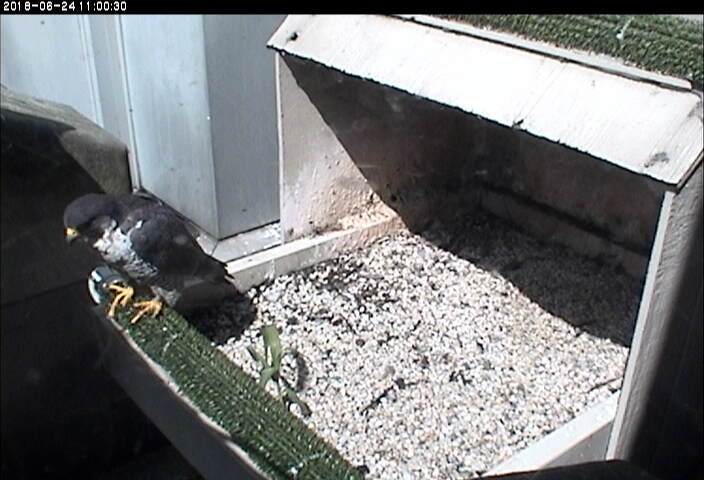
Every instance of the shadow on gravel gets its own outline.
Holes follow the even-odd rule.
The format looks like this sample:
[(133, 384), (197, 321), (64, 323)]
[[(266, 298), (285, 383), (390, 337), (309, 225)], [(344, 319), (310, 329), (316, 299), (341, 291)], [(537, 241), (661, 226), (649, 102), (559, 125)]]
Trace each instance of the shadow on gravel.
[(547, 311), (563, 319), (588, 334), (608, 339), (625, 346), (630, 346), (642, 289), (642, 283), (628, 275), (621, 269), (584, 257), (565, 247), (543, 243), (501, 219), (483, 211), (478, 211), (464, 216), (452, 222), (435, 223), (420, 233), (424, 238), (439, 247), (473, 263), (478, 267), (507, 279), (524, 294)]
[(256, 317), (256, 308), (246, 295), (239, 293), (233, 297), (225, 299), (216, 305), (196, 309), (184, 315), (192, 325), (218, 347), (230, 341), (237, 341)]

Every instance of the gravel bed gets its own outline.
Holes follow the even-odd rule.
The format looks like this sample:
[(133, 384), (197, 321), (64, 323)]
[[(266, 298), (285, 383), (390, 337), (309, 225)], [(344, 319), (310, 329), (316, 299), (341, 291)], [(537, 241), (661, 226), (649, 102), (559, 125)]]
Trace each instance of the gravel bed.
[(476, 477), (578, 415), (589, 406), (603, 400), (620, 387), (642, 284), (619, 270), (592, 261), (563, 248), (542, 244), (493, 216), (480, 213), (449, 225), (433, 225), (421, 234), (402, 231), (382, 237), (369, 246), (246, 291), (250, 314), (239, 304), (240, 328), (232, 329), (225, 315), (214, 328), (219, 348), (255, 377), (257, 367), (245, 349), (250, 344), (262, 349), (259, 327), (275, 323), (285, 346), (297, 352), (288, 358), (283, 372), (314, 412), (305, 421), (373, 479), (452, 479)]

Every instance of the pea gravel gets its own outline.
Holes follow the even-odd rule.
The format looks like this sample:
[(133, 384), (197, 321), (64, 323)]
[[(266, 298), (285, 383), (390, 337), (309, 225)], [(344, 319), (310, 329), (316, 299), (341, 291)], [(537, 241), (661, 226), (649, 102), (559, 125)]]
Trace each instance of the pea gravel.
[(219, 348), (255, 377), (257, 367), (246, 351), (248, 344), (263, 349), (259, 329), (268, 323), (278, 326), (284, 346), (297, 352), (289, 357), (282, 372), (314, 412), (305, 421), (372, 479), (452, 479), (477, 477), (619, 389), (642, 284), (621, 272), (560, 247), (543, 244), (494, 217), (479, 212), (449, 225), (434, 224), (420, 234), (403, 231), (384, 236), (368, 247), (279, 278), (244, 293), (254, 313), (248, 317), (240, 311), (242, 327), (231, 338), (221, 319)]

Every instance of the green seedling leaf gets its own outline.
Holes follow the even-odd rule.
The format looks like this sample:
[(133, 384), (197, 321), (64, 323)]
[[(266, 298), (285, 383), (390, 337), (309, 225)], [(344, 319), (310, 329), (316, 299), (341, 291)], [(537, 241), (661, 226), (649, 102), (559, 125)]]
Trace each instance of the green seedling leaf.
[(278, 379), (278, 371), (272, 367), (266, 367), (261, 370), (260, 375), (259, 384), (262, 386), (266, 385), (267, 382), (272, 379), (276, 382)]
[(311, 415), (311, 410), (305, 402), (290, 388), (286, 386), (284, 389), (283, 398), (285, 403), (294, 403), (299, 406), (300, 409), (303, 416), (307, 417)]
[(266, 350), (270, 353), (271, 365), (278, 370), (279, 369), (284, 355), (284, 351), (280, 341), (280, 339), (278, 331), (274, 325), (268, 325), (263, 327), (261, 331)]
[(262, 339), (264, 344), (264, 354), (259, 353), (252, 345), (247, 348), (251, 358), (261, 366), (260, 371), (259, 385), (264, 386), (271, 380), (275, 383), (282, 401), (288, 406), (292, 403), (298, 405), (303, 415), (308, 417), (311, 413), (311, 410), (305, 402), (301, 399), (280, 374), (281, 363), (285, 355), (291, 353), (283, 348), (278, 331), (274, 325), (268, 325), (261, 328)]

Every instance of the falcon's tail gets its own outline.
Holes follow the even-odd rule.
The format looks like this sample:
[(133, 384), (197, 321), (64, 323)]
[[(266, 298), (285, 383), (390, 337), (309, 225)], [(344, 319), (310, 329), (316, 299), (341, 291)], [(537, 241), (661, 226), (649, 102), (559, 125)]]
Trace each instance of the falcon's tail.
[(225, 282), (232, 284), (233, 278), (226, 269), (226, 264), (210, 256), (204, 256), (203, 260), (200, 263), (196, 272), (195, 276), (209, 282), (216, 283), (214, 284)]
[(216, 305), (228, 298), (233, 298), (242, 294), (235, 284), (234, 279), (227, 271), (225, 264), (211, 257), (204, 256), (199, 265), (193, 279), (194, 283), (188, 283), (179, 300), (176, 309), (183, 314), (193, 311), (195, 309)]

